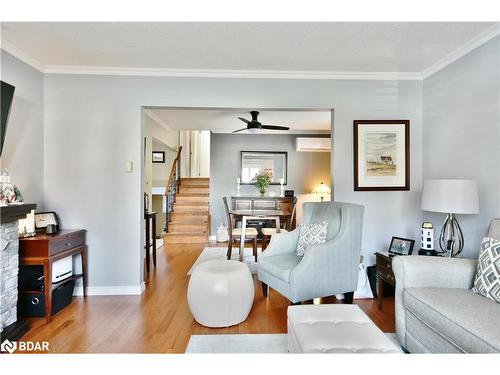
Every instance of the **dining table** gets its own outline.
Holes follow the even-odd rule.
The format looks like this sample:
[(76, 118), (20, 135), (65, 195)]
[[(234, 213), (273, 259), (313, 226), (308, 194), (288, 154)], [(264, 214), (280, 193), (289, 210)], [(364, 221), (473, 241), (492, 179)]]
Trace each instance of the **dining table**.
[(276, 225), (276, 233), (279, 233), (280, 231), (281, 222), (287, 222), (291, 216), (291, 212), (287, 210), (271, 209), (237, 209), (228, 211), (235, 221), (241, 221), (241, 231), (240, 242), (239, 259), (242, 263), (243, 259), (244, 251), (245, 234), (248, 221), (257, 220), (266, 220), (275, 221)]

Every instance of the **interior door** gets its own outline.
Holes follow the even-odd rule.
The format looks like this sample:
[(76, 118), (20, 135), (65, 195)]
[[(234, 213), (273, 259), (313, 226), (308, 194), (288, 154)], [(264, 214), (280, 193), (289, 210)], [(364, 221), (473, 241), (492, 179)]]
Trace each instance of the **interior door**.
[(198, 154), (197, 152), (198, 160), (198, 177), (204, 177), (206, 178), (210, 177), (210, 138), (211, 134), (210, 131), (203, 130), (199, 132), (198, 137)]

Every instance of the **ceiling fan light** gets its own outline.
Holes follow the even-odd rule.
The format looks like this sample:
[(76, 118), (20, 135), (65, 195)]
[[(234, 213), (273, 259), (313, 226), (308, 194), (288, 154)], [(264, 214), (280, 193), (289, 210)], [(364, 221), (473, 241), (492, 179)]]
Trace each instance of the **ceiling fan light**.
[(262, 131), (262, 129), (258, 128), (249, 128), (248, 130), (249, 132), (254, 134), (255, 133), (261, 133)]

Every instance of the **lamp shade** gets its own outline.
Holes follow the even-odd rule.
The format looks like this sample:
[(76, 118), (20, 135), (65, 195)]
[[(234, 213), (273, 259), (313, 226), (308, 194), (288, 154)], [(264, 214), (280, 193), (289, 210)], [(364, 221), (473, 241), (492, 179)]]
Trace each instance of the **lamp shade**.
[(323, 196), (326, 195), (330, 194), (331, 192), (330, 188), (322, 182), (311, 192), (314, 194), (318, 194)]
[(436, 212), (459, 214), (475, 214), (479, 213), (478, 189), (476, 181), (459, 179), (428, 179), (424, 183), (421, 205), (422, 210)]

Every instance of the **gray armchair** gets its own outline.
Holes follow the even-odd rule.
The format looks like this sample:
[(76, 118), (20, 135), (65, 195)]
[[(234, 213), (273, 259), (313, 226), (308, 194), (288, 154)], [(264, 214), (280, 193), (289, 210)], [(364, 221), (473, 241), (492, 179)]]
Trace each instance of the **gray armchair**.
[(357, 287), (363, 216), (364, 206), (345, 203), (333, 202), (323, 202), (319, 203), (303, 203), (302, 224), (328, 222), (327, 239), (325, 243), (308, 247), (303, 257), (296, 256), (296, 251), (300, 227), (288, 233), (278, 233), (272, 236), (269, 246), (258, 258), (258, 279), (262, 282), (264, 295), (267, 296), (268, 287), (272, 288), (289, 299), (292, 303), (339, 294), (345, 294), (346, 302), (352, 302), (353, 294)]

